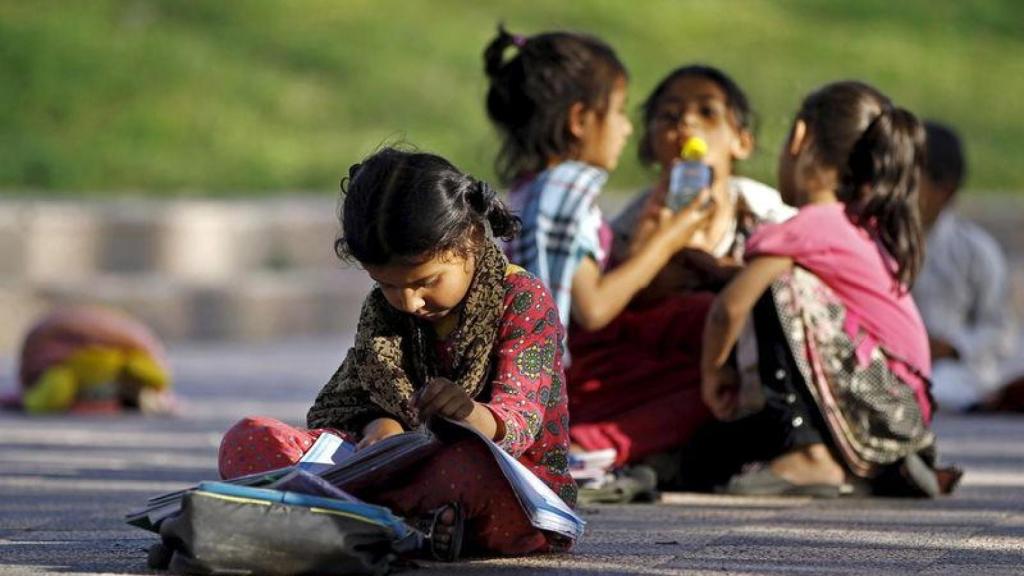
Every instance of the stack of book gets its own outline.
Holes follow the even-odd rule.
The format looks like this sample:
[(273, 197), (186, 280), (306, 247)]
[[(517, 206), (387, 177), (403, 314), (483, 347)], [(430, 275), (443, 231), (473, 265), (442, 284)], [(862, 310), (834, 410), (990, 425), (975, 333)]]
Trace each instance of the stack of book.
[(573, 453), (569, 454), (569, 464), (570, 474), (581, 488), (599, 488), (609, 481), (614, 478), (612, 471), (618, 452), (613, 448), (586, 452)]

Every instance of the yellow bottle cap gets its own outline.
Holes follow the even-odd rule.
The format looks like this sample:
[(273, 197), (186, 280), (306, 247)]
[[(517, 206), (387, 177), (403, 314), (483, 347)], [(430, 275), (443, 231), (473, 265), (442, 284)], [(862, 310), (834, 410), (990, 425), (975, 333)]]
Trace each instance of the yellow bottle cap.
[(681, 151), (681, 156), (684, 160), (691, 161), (699, 161), (707, 154), (708, 148), (706, 141), (699, 137), (694, 136), (687, 139), (684, 144)]

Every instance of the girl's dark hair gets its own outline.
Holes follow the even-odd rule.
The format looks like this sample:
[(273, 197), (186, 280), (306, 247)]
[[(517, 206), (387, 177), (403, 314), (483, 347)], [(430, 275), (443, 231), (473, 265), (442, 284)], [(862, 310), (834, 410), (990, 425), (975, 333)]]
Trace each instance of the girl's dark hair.
[[(484, 51), (485, 70), (490, 82), (486, 100), (487, 114), (499, 130), (503, 144), (496, 160), (496, 170), (503, 183), (508, 183), (525, 174), (544, 170), (551, 158), (571, 155), (578, 143), (567, 127), (571, 105), (578, 102), (603, 116), (607, 111), (610, 96), (618, 80), (628, 78), (626, 69), (611, 47), (595, 37), (570, 32), (549, 32), (527, 37), (512, 34), (499, 25), (497, 34)], [(510, 47), (515, 47), (515, 54), (506, 61), (505, 54)]]
[(340, 216), (342, 233), (335, 243), (335, 252), (342, 260), (359, 262), (364, 265), (383, 265), (394, 262), (420, 262), (435, 256), (450, 252), (468, 258), (487, 238), (487, 226), (495, 237), (510, 238), (518, 232), (519, 221), (498, 198), (494, 189), (484, 182), (463, 173), (448, 161), (435, 154), (412, 152), (386, 147), (350, 168), (341, 185), (343, 204)]
[(638, 157), (642, 164), (649, 165), (655, 162), (654, 152), (650, 142), (650, 125), (654, 119), (663, 96), (670, 86), (679, 79), (687, 77), (699, 77), (715, 83), (722, 89), (726, 97), (726, 104), (738, 129), (754, 133), (755, 116), (745, 93), (733, 79), (720, 69), (705, 64), (691, 64), (679, 67), (671, 72), (658, 83), (641, 106), (643, 121), (643, 130), (638, 147)]
[(895, 275), (904, 287), (910, 288), (921, 266), (923, 257), (923, 241), (917, 197), (919, 176), (925, 153), (925, 132), (920, 122), (911, 112), (893, 105), (887, 97), (872, 86), (857, 81), (845, 81), (827, 85), (810, 94), (804, 101), (797, 117), (806, 123), (813, 153), (821, 164), (836, 169), (839, 175), (838, 196), (855, 222), (872, 232), (895, 260)]

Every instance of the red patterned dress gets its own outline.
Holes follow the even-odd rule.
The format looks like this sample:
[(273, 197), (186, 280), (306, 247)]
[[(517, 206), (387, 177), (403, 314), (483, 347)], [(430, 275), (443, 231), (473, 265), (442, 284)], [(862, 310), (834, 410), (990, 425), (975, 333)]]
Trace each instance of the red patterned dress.
[[(487, 405), (505, 430), (496, 443), (529, 469), (570, 505), (575, 505), (577, 486), (568, 473), (569, 417), (562, 358), (563, 330), (551, 295), (538, 279), (517, 266), (509, 266), (505, 278), (504, 312), (492, 354), (491, 383), (474, 399)], [(492, 457), (481, 444), (466, 441), (449, 445), (409, 474), (407, 480), (373, 494), (358, 494), (366, 500), (387, 506), (400, 515), (421, 514), (454, 500), (462, 503), (467, 523), (465, 547), (482, 553), (523, 554), (561, 547), (565, 542), (532, 528)], [(220, 472), (225, 479), (297, 462), (322, 430), (299, 429), (269, 418), (246, 418), (226, 433), (220, 447)], [(441, 323), (435, 327), (438, 337), (436, 349), (444, 372), (452, 372), (449, 340), (452, 326)]]
[[(568, 473), (569, 424), (568, 405), (562, 365), (563, 332), (553, 300), (548, 291), (538, 279), (518, 266), (509, 266), (506, 276), (506, 292), (501, 326), (495, 346), (491, 385), (476, 400), (487, 404), (498, 420), (504, 424), (505, 436), (495, 442), (532, 471), (570, 505), (575, 505), (576, 485)], [(444, 340), (446, 326), (439, 326), (438, 353), (449, 372), (455, 369), (448, 362), (450, 355), (449, 341)]]

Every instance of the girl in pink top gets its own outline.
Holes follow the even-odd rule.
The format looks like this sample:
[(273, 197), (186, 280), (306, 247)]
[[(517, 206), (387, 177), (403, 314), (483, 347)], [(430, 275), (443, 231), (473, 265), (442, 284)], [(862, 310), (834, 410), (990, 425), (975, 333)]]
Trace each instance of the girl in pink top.
[(841, 81), (821, 88), (805, 98), (779, 159), (779, 189), (786, 203), (800, 207), (799, 214), (785, 223), (761, 227), (747, 242), (748, 265), (715, 300), (705, 330), (702, 357), (702, 391), (704, 400), (719, 419), (731, 420), (744, 411), (764, 407), (758, 417), (775, 426), (776, 449), (760, 456), (768, 464), (730, 479), (728, 492), (744, 494), (803, 494), (834, 497), (849, 490), (852, 479), (875, 493), (933, 495), (951, 489), (958, 474), (935, 469), (934, 437), (929, 428), (932, 406), (928, 385), (930, 360), (926, 331), (908, 291), (922, 262), (922, 236), (916, 204), (918, 171), (923, 155), (923, 130), (916, 117), (867, 84)]

